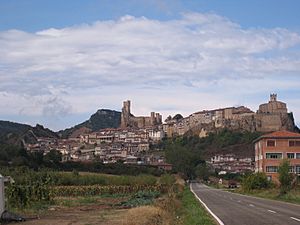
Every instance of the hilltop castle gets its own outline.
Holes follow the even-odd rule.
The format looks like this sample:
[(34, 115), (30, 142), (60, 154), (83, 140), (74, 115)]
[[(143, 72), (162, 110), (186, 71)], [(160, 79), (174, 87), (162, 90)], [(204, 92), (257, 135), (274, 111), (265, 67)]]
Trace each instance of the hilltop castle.
[(162, 117), (159, 113), (151, 112), (150, 117), (143, 116), (135, 117), (135, 116), (131, 114), (130, 110), (131, 102), (128, 100), (123, 102), (123, 106), (121, 116), (121, 128), (139, 128), (152, 127), (157, 126), (162, 124)]
[(255, 112), (244, 106), (223, 108), (211, 110), (205, 110), (193, 113), (189, 116), (184, 118), (180, 116), (169, 118), (162, 125), (162, 117), (159, 113), (151, 112), (150, 116), (142, 116), (136, 117), (130, 113), (130, 101), (128, 100), (123, 102), (123, 105), (121, 117), (121, 128), (133, 128), (162, 127), (164, 132), (168, 137), (179, 136), (189, 133), (195, 134), (201, 137), (205, 136), (210, 132), (215, 132), (219, 129), (226, 129), (252, 132), (256, 131), (261, 132), (268, 132), (282, 130), (294, 131), (295, 127), (293, 113), (288, 113), (287, 104), (277, 100), (277, 94), (271, 94), (269, 102), (259, 105), (259, 109)]
[(206, 136), (208, 132), (213, 132), (224, 127), (231, 130), (238, 130), (268, 132), (282, 130), (288, 130), (293, 131), (295, 127), (292, 113), (289, 114), (285, 103), (277, 101), (277, 94), (271, 94), (269, 102), (260, 105), (256, 113), (244, 106), (224, 108), (212, 110), (206, 110), (194, 113), (187, 117), (176, 120), (169, 120), (162, 126), (168, 137), (179, 135), (185, 135), (188, 131), (198, 135), (201, 137)]

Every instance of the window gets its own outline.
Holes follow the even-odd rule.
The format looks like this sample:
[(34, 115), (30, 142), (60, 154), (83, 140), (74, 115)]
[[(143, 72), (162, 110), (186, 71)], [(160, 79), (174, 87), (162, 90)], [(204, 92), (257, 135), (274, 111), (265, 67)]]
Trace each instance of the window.
[(278, 172), (278, 166), (266, 166), (266, 172), (273, 173)]
[(290, 174), (291, 173), (295, 173), (295, 166), (290, 166), (289, 169)]
[(267, 147), (274, 147), (275, 145), (275, 140), (267, 140)]
[(266, 158), (269, 159), (282, 159), (282, 153), (266, 153)]
[(289, 147), (299, 147), (300, 145), (300, 141), (298, 140), (290, 140), (289, 143)]
[(300, 159), (300, 153), (296, 153), (296, 159)]
[(296, 168), (296, 173), (299, 174), (300, 174), (300, 165), (297, 165)]
[(295, 153), (287, 153), (287, 158), (290, 159), (294, 159), (295, 157)]

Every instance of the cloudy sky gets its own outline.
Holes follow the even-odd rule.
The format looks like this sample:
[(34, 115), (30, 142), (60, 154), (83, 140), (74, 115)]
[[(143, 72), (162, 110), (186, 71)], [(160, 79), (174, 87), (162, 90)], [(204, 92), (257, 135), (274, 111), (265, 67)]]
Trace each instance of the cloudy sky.
[(260, 103), (268, 102), (270, 93), (278, 93), (278, 99), (287, 103), (289, 110), (293, 112), (298, 126), (300, 122), (300, 0), (255, 0), (249, 1), (231, 0), (224, 1), (210, 0), (127, 0), (88, 0), (84, 1), (36, 0), (0, 0), (0, 120), (8, 120), (35, 125), (40, 123), (52, 129), (57, 130), (72, 126), (89, 118), (97, 109), (104, 108), (121, 110), (123, 100), (131, 99), (133, 113), (137, 115), (146, 115), (153, 111), (162, 113), (164, 118), (170, 114), (180, 113), (186, 116), (196, 111), (223, 107), (244, 105), (256, 111)]

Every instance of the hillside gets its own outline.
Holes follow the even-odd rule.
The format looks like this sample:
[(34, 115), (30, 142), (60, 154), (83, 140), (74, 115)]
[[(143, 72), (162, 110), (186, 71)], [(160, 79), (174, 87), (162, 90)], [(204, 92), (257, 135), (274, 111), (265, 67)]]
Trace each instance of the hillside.
[(173, 149), (180, 148), (193, 153), (195, 157), (207, 160), (212, 156), (218, 154), (234, 154), (238, 157), (249, 157), (254, 158), (254, 151), (253, 140), (262, 134), (258, 132), (244, 132), (232, 131), (224, 129), (226, 130), (221, 130), (216, 133), (210, 133), (207, 137), (201, 138), (197, 136), (187, 136), (179, 137), (167, 140), (162, 143), (162, 148), (168, 152), (172, 152)]
[(35, 127), (25, 124), (16, 123), (8, 121), (0, 121), (0, 144), (4, 144), (21, 145), (24, 140), (27, 143), (36, 143), (36, 139), (39, 137), (44, 137), (57, 138), (58, 136), (57, 134), (49, 129), (45, 128), (41, 125), (37, 124)]
[(63, 138), (74, 137), (78, 136), (79, 133), (87, 133), (93, 131), (97, 131), (101, 129), (108, 128), (116, 128), (120, 127), (121, 121), (121, 112), (105, 109), (100, 109), (94, 114), (90, 117), (90, 119), (73, 127), (64, 130), (58, 131), (58, 135)]

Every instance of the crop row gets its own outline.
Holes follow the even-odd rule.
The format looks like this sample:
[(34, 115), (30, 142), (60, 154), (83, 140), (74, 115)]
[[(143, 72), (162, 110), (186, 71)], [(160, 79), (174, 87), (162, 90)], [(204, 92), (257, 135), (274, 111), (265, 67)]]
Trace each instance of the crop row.
[(38, 183), (40, 182), (30, 185), (10, 185), (5, 188), (5, 193), (8, 207), (17, 207), (21, 208), (29, 206), (33, 203), (35, 202), (39, 202), (43, 201), (47, 202), (51, 201), (52, 195), (51, 191), (48, 185), (43, 184), (44, 183)]
[(128, 194), (135, 193), (139, 191), (151, 191), (156, 192), (165, 193), (167, 190), (166, 186), (162, 185), (136, 185), (128, 186), (130, 185), (117, 186), (113, 185), (107, 186), (94, 185), (90, 185), (88, 186), (56, 186), (52, 189), (54, 196), (68, 196), (72, 197), (81, 196), (90, 196), (106, 194)]

